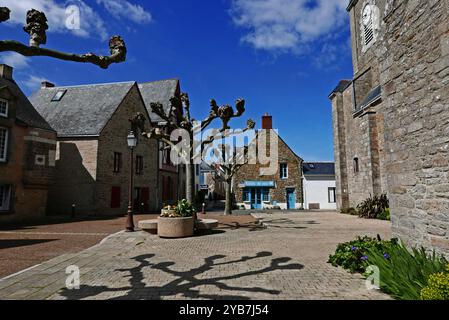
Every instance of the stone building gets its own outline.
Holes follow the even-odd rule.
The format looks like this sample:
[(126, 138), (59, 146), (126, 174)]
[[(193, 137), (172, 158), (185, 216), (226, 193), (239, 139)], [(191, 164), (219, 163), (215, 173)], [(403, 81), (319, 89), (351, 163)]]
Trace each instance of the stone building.
[(393, 234), (412, 245), (420, 245), (445, 253), (449, 253), (449, 156), (449, 137), (448, 133), (449, 113), (448, 103), (449, 95), (449, 0), (444, 0), (351, 0), (348, 9), (350, 16), (354, 72), (354, 79), (341, 82), (331, 94), (334, 126), (338, 208), (353, 207), (370, 194), (388, 193), (391, 205)]
[[(157, 185), (159, 186), (158, 201), (159, 207), (170, 204), (174, 204), (179, 199), (185, 198), (185, 188), (186, 184), (185, 171), (185, 166), (181, 165), (174, 165), (170, 157), (170, 149), (166, 149), (164, 143), (158, 142), (159, 149), (158, 154), (158, 166)], [(174, 106), (171, 104), (170, 99), (181, 94), (180, 84), (178, 79), (169, 79), (160, 81), (142, 83), (138, 85), (150, 118), (152, 124), (164, 125), (166, 122), (157, 115), (151, 111), (150, 104), (158, 102), (162, 104), (166, 114), (170, 114), (171, 108), (177, 108), (176, 115), (182, 115), (182, 105)]]
[(6, 65), (0, 65), (0, 223), (37, 219), (45, 215), (46, 211), (48, 191), (53, 182), (55, 165), (56, 133), (48, 123), (41, 117), (13, 79), (13, 69)]
[[(275, 174), (265, 175), (261, 175), (261, 167), (265, 167), (258, 160), (256, 164), (247, 164), (241, 167), (234, 177), (233, 190), (235, 197), (238, 206), (245, 206), (246, 209), (256, 209), (269, 208), (274, 206), (283, 209), (298, 209), (302, 208), (303, 197), (302, 180), (302, 167), (303, 161), (287, 144), (275, 131), (269, 131), (272, 133), (267, 134), (267, 150), (269, 150), (269, 144), (271, 139), (269, 134), (273, 134), (277, 140), (278, 148), (278, 158), (276, 159), (277, 171)], [(272, 116), (266, 115), (262, 117), (262, 130), (269, 130), (273, 129), (272, 120)]]
[[(127, 144), (127, 136), (131, 130), (129, 119), (139, 112), (149, 117), (141, 92), (136, 82), (132, 82), (63, 87), (57, 87), (45, 81), (40, 91), (33, 95), (31, 100), (39, 112), (57, 132), (58, 138), (56, 153), (56, 172), (55, 183), (50, 190), (48, 212), (54, 214), (69, 214), (75, 204), (76, 214), (123, 214), (127, 212), (130, 163), (130, 150)], [(140, 140), (134, 151), (134, 190), (133, 201), (134, 209), (141, 212), (153, 211), (158, 208), (158, 162), (157, 141)], [(148, 120), (145, 124), (149, 130), (150, 124)]]

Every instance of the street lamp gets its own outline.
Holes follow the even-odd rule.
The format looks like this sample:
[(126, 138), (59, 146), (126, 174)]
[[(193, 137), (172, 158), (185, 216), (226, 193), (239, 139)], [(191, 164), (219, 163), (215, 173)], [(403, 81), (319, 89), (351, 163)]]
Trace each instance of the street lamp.
[(127, 142), (131, 152), (130, 153), (130, 166), (129, 189), (129, 197), (127, 217), (126, 231), (129, 232), (133, 232), (134, 230), (133, 211), (133, 174), (134, 176), (133, 167), (133, 151), (134, 149), (137, 145), (137, 139), (133, 131), (130, 131), (130, 132), (127, 137)]

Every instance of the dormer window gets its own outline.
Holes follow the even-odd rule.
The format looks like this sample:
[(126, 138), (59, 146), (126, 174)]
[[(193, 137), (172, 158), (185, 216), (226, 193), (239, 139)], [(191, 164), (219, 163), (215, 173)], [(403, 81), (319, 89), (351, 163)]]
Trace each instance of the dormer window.
[(8, 101), (3, 99), (0, 99), (0, 116), (4, 117), (8, 117)]

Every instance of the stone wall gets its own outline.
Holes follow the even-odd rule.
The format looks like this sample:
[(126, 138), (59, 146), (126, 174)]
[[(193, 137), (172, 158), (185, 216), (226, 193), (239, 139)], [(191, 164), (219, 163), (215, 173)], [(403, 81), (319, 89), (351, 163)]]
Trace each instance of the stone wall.
[[(130, 124), (128, 120), (138, 112), (146, 114), (144, 103), (136, 86), (135, 85), (113, 115), (101, 133), (98, 144), (97, 175), (97, 180), (95, 198), (96, 204), (96, 212), (100, 214), (114, 214), (125, 213), (128, 205), (128, 189), (130, 165), (130, 151), (128, 147), (126, 138), (130, 130)], [(136, 155), (143, 156), (144, 166), (142, 175), (134, 175), (134, 188), (149, 188), (149, 210), (153, 211), (158, 208), (157, 197), (158, 192), (157, 185), (158, 164), (157, 153), (157, 141), (153, 140), (144, 139), (140, 137), (138, 145), (134, 150), (134, 162)], [(111, 187), (120, 187), (121, 195), (121, 208), (111, 209)], [(121, 170), (118, 174), (113, 172), (114, 152), (122, 153), (122, 161), (123, 165)], [(150, 127), (148, 119), (146, 122), (146, 128), (149, 133)]]
[[(245, 181), (274, 181), (276, 184), (276, 188), (270, 189), (270, 196), (271, 202), (276, 201), (281, 207), (285, 207), (287, 194), (286, 191), (287, 188), (294, 188), (296, 192), (296, 196), (297, 208), (300, 208), (303, 201), (302, 170), (302, 164), (303, 160), (296, 155), (282, 139), (283, 138), (278, 137), (278, 169), (276, 173), (272, 175), (260, 175), (260, 171), (261, 167), (267, 167), (259, 163), (255, 164), (249, 164), (242, 166), (234, 177), (233, 189), (234, 191), (236, 202), (243, 205), (243, 189), (241, 185)], [(288, 167), (288, 179), (280, 179), (279, 165), (282, 163), (287, 163)], [(269, 135), (267, 135), (267, 141), (269, 141)]]
[(49, 191), (49, 203), (48, 210), (50, 214), (70, 214), (72, 209), (72, 205), (75, 204), (77, 214), (93, 214), (95, 206), (95, 187), (97, 175), (97, 164), (98, 142), (97, 138), (84, 139), (71, 139), (59, 139), (56, 152), (56, 169), (55, 182)]
[[(15, 125), (10, 128), (9, 150), (8, 163), (0, 165), (0, 184), (12, 185), (12, 190), (11, 207), (9, 212), (0, 213), (0, 223), (7, 223), (36, 220), (46, 215), (48, 188), (53, 183), (54, 163), (54, 153), (52, 152), (56, 147), (56, 133), (44, 130)], [(35, 155), (44, 155), (45, 159), (43, 163), (35, 164)], [(33, 148), (32, 140), (39, 145), (39, 148)]]
[(383, 95), (384, 104), (383, 111), (385, 116), (386, 162), (392, 211), (393, 233), (413, 245), (423, 245), (449, 255), (449, 92), (449, 0), (404, 0), (395, 2), (395, 6), (385, 20), (384, 31), (384, 54), (379, 55), (381, 70), (380, 79), (384, 88)]

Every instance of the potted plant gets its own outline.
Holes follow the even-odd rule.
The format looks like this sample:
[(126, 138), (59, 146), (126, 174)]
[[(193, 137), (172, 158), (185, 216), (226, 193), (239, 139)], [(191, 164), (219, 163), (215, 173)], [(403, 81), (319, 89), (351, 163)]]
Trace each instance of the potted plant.
[(164, 207), (161, 211), (161, 215), (158, 219), (158, 233), (159, 237), (166, 238), (180, 238), (193, 236), (194, 230), (194, 218), (195, 210), (192, 204), (184, 199), (179, 201), (175, 206), (168, 206)]

